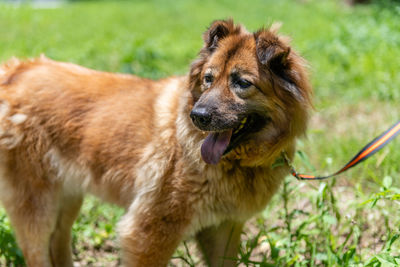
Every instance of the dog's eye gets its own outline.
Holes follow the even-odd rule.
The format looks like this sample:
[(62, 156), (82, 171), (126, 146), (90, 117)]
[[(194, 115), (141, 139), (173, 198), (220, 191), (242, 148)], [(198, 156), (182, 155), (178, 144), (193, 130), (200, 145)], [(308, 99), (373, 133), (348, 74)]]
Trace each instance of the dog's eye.
[(236, 85), (243, 89), (249, 88), (252, 84), (250, 81), (243, 79), (239, 79), (241, 78), (237, 79), (235, 82), (235, 86)]
[(204, 82), (207, 84), (211, 84), (213, 82), (214, 78), (211, 74), (206, 74), (204, 77)]

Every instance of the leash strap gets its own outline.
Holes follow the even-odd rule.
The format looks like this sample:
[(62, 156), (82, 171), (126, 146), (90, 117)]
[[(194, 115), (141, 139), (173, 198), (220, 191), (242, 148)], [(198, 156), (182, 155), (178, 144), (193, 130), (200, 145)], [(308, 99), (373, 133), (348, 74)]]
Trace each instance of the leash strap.
[(343, 167), (338, 171), (330, 175), (324, 176), (317, 176), (301, 174), (297, 173), (286, 153), (287, 152), (283, 152), (282, 154), (285, 161), (291, 169), (291, 174), (299, 180), (321, 180), (329, 178), (337, 175), (344, 172), (370, 157), (381, 149), (393, 139), (400, 134), (400, 120), (398, 122), (382, 134), (369, 143), (363, 148)]

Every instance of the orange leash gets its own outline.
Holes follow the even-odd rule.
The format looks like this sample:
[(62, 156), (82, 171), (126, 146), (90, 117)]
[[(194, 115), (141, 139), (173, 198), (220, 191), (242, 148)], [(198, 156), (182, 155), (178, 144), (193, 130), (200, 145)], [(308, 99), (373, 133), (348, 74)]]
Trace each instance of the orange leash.
[(399, 121), (386, 131), (369, 143), (364, 147), (343, 167), (338, 171), (330, 175), (324, 176), (317, 176), (301, 174), (297, 173), (286, 153), (287, 152), (283, 152), (282, 154), (285, 161), (291, 169), (291, 174), (299, 180), (321, 180), (329, 178), (338, 175), (355, 166), (361, 162), (365, 160), (377, 152), (381, 149), (398, 135), (400, 134), (400, 121)]

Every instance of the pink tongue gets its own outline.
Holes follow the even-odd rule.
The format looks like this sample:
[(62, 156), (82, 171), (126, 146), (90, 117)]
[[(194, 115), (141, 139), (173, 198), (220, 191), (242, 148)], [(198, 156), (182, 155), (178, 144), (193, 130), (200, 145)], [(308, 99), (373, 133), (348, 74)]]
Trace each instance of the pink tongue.
[(206, 138), (203, 143), (201, 147), (201, 154), (204, 161), (209, 164), (217, 164), (220, 160), (230, 141), (232, 134), (232, 130), (227, 130), (229, 131), (210, 133)]

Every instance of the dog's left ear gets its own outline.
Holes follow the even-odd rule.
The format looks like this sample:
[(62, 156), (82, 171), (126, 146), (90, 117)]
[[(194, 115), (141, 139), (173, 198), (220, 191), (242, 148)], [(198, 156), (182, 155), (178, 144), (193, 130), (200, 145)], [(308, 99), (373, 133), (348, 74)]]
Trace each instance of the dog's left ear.
[(263, 29), (253, 34), (256, 42), (256, 51), (259, 62), (264, 68), (278, 77), (280, 81), (280, 86), (292, 95), (297, 101), (302, 101), (309, 98), (309, 85), (303, 81), (307, 81), (306, 72), (304, 65), (304, 60), (293, 51), (288, 44), (290, 42), (284, 37), (279, 37), (276, 33), (277, 29)]
[(285, 77), (286, 70), (290, 67), (289, 56), (291, 51), (290, 47), (285, 44), (272, 32), (268, 30), (262, 30), (255, 33), (256, 45), (257, 56), (261, 64), (267, 67), (274, 73), (284, 79), (290, 77)]

